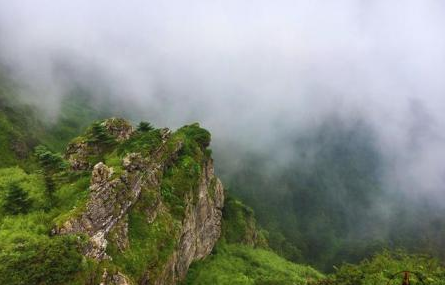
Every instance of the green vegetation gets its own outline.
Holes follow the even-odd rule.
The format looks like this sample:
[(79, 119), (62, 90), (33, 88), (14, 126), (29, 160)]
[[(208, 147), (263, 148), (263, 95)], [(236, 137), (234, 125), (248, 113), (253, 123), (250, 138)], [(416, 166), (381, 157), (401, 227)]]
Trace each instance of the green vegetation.
[(117, 147), (117, 153), (120, 155), (127, 153), (137, 152), (143, 154), (141, 155), (147, 156), (151, 154), (160, 147), (162, 141), (161, 134), (161, 130), (157, 129), (148, 129), (143, 131), (139, 130), (131, 136), (129, 140), (125, 141)]
[(394, 252), (385, 251), (361, 262), (357, 265), (347, 264), (342, 265), (338, 270), (327, 279), (319, 283), (321, 285), (365, 285), (386, 284), (391, 280), (391, 284), (402, 284), (403, 274), (395, 274), (402, 271), (411, 271), (410, 278), (410, 285), (416, 285), (422, 284), (431, 285), (441, 285), (445, 284), (445, 267), (437, 260), (425, 255), (416, 255), (408, 254), (403, 251), (399, 250)]
[(70, 206), (65, 205), (75, 201), (63, 198), (67, 187), (74, 187), (72, 193), (79, 195), (80, 190), (85, 191), (86, 188), (80, 189), (68, 182), (53, 194), (58, 198), (53, 201), (48, 198), (44, 175), (38, 173), (28, 174), (22, 169), (18, 167), (12, 168), (0, 168), (0, 203), (1, 207), (0, 216), (0, 284), (66, 284), (73, 280), (75, 274), (85, 269), (88, 263), (86, 259), (82, 257), (79, 250), (82, 246), (83, 241), (81, 237), (74, 236), (52, 237), (48, 234), (55, 225), (55, 218)]
[(61, 218), (74, 210), (81, 200), (87, 197), (90, 173), (73, 173), (67, 170), (67, 164), (60, 154), (53, 152), (41, 143), (62, 149), (68, 138), (57, 138), (53, 135), (59, 130), (57, 126), (46, 125), (39, 121), (37, 111), (21, 102), (13, 85), (0, 82), (0, 222), (0, 284), (85, 284), (85, 275), (81, 274), (90, 270), (93, 264), (80, 253), (86, 239), (80, 236), (51, 236), (50, 232)]
[[(5, 215), (17, 213), (22, 213), (40, 209), (46, 208), (48, 201), (45, 195), (45, 187), (44, 178), (39, 174), (28, 174), (22, 169), (18, 167), (13, 167), (11, 168), (0, 168), (0, 204), (3, 210), (0, 213), (0, 218)], [(17, 208), (13, 209), (15, 205)]]
[(236, 199), (230, 197), (226, 200), (223, 212), (222, 235), (221, 239), (210, 256), (201, 261), (194, 263), (190, 269), (186, 280), (183, 284), (209, 284), (228, 285), (237, 284), (241, 285), (254, 284), (286, 285), (296, 284), (301, 285), (312, 284), (324, 276), (309, 266), (300, 265), (290, 262), (279, 256), (268, 248), (266, 236), (269, 234), (257, 227), (253, 210), (246, 206)]
[[(117, 246), (115, 240), (112, 241), (108, 249), (108, 254), (113, 257), (113, 264), (135, 281), (142, 280), (147, 269), (151, 268), (152, 277), (160, 271), (162, 266), (173, 251), (176, 243), (180, 222), (173, 219), (168, 212), (160, 213), (152, 223), (147, 222), (146, 208), (153, 204), (152, 197), (142, 197), (141, 200), (131, 212), (128, 219), (129, 230), (128, 235), (129, 243), (128, 248), (122, 252)], [(150, 192), (144, 192), (143, 195), (150, 196)]]
[(154, 127), (148, 122), (142, 121), (142, 123), (141, 121), (137, 127), (137, 131), (140, 132), (146, 132), (154, 130)]
[[(201, 166), (208, 159), (204, 153), (203, 138), (210, 139), (209, 134), (196, 123), (182, 128), (172, 134), (167, 143), (167, 156), (159, 158), (171, 160), (163, 175), (160, 190), (152, 189), (144, 189), (139, 200), (130, 213), (128, 220), (129, 231), (128, 236), (129, 243), (128, 248), (122, 251), (119, 247), (117, 240), (111, 240), (107, 253), (113, 258), (113, 263), (116, 268), (127, 275), (136, 282), (141, 282), (145, 277), (146, 270), (150, 269), (151, 278), (155, 278), (175, 248), (179, 233), (180, 226), (185, 214), (186, 195), (194, 194), (198, 186), (200, 176), (202, 171)], [(156, 156), (155, 152), (161, 147), (163, 130), (154, 129), (149, 125), (141, 123), (137, 131), (126, 141), (117, 146), (116, 155), (121, 157), (126, 153), (137, 152), (149, 157)], [(149, 213), (153, 213), (159, 205), (160, 200), (166, 209), (160, 211), (152, 222), (147, 222), (149, 218)], [(169, 156), (176, 146), (181, 146), (179, 154), (172, 159)]]
[(73, 279), (73, 275), (83, 269), (83, 258), (77, 249), (81, 244), (76, 237), (68, 236), (54, 237), (50, 238), (46, 236), (20, 232), (9, 232), (7, 236), (5, 230), (0, 233), (0, 284), (66, 284)]
[(245, 205), (241, 202), (231, 197), (228, 197), (225, 202), (223, 213), (224, 221), (222, 225), (223, 239), (229, 243), (239, 243), (266, 248), (268, 247), (268, 243), (267, 239), (268, 233), (258, 228), (253, 210)]
[(308, 266), (299, 265), (289, 262), (270, 251), (238, 244), (224, 245), (220, 244), (215, 251), (216, 253), (208, 257), (203, 261), (192, 266), (184, 284), (197, 285), (215, 284), (222, 285), (294, 285), (305, 285), (320, 279), (323, 275)]
[(14, 215), (26, 213), (29, 209), (31, 205), (31, 201), (29, 200), (28, 193), (21, 188), (18, 184), (15, 183), (8, 186), (5, 193), (3, 207), (4, 213)]
[[(98, 284), (105, 266), (112, 272), (122, 272), (135, 282), (143, 282), (147, 268), (153, 278), (157, 275), (175, 248), (187, 200), (194, 202), (204, 166), (211, 160), (210, 133), (196, 124), (188, 125), (170, 134), (143, 121), (126, 141), (120, 141), (103, 119), (108, 112), (97, 112), (88, 94), (78, 90), (63, 99), (59, 119), (49, 124), (40, 121), (38, 111), (20, 101), (14, 86), (0, 76), (0, 284)], [(411, 204), (400, 207), (388, 203), (399, 217), (398, 221), (389, 223), (389, 236), (382, 236), (378, 230), (381, 220), (372, 207), (376, 200), (387, 203), (381, 187), (380, 174), (381, 158), (368, 128), (364, 125), (344, 126), (334, 120), (307, 136), (295, 140), (294, 158), (276, 172), (269, 166), (277, 162), (272, 158), (253, 155), (243, 159), (245, 165), (225, 176), (233, 194), (248, 202), (252, 209), (233, 197), (227, 197), (223, 212), (222, 237), (210, 256), (193, 264), (184, 284), (279, 284), (358, 285), (385, 284), (394, 272), (405, 270), (417, 272), (428, 285), (445, 284), (445, 270), (438, 261), (427, 256), (412, 255), (399, 251), (388, 251), (375, 255), (384, 248), (401, 245), (423, 252), (443, 252), (442, 239), (445, 226), (441, 213), (432, 214), (426, 209), (418, 213), (408, 209)], [(129, 153), (140, 153), (150, 164), (162, 159), (166, 161), (160, 189), (145, 189), (125, 220), (128, 224), (128, 244), (123, 249), (116, 232), (110, 233), (107, 253), (113, 258), (100, 264), (80, 254), (87, 242), (85, 236), (69, 235), (53, 235), (53, 230), (84, 211), (90, 192), (91, 167), (101, 160), (114, 170), (113, 179), (125, 173), (121, 160)], [(85, 148), (85, 156), (73, 157), (87, 160), (86, 170), (72, 170), (62, 153), (67, 142), (85, 130), (85, 134), (71, 141)], [(332, 274), (326, 277), (309, 266), (295, 264), (290, 261), (309, 264)], [(210, 197), (215, 197), (216, 179), (210, 185)], [(414, 218), (425, 228), (411, 227)], [(123, 120), (113, 119), (111, 124), (124, 124)], [(331, 267), (346, 261), (358, 263)], [(153, 209), (158, 210), (157, 215), (152, 217)], [(412, 284), (421, 284), (413, 277)], [(265, 230), (257, 226), (257, 219)]]

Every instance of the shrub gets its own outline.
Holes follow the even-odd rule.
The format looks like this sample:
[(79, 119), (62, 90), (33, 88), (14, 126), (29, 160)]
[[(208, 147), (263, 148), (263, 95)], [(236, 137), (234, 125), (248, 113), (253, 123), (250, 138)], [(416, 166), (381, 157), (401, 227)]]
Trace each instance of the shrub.
[(149, 122), (141, 121), (137, 127), (137, 131), (142, 132), (146, 132), (154, 130), (154, 128)]
[[(364, 260), (357, 265), (347, 264), (342, 265), (339, 269), (326, 280), (319, 284), (340, 285), (365, 285), (386, 284), (393, 277), (395, 273), (402, 271), (411, 271), (417, 274), (412, 274), (411, 285), (417, 285), (422, 284), (418, 277), (422, 278), (428, 285), (445, 285), (445, 269), (439, 261), (428, 256), (422, 255), (417, 255), (409, 254), (401, 250), (391, 252), (387, 251), (376, 255), (373, 258)], [(392, 284), (400, 284), (402, 280), (402, 275), (396, 277)]]
[(78, 251), (79, 242), (76, 237), (70, 236), (61, 236), (50, 238), (46, 236), (35, 235), (27, 232), (11, 233), (10, 237), (6, 240), (2, 240), (0, 244), (0, 284), (16, 285), (41, 284), (67, 284), (73, 274), (81, 270), (82, 266), (82, 256)]
[(20, 214), (28, 212), (31, 205), (31, 201), (30, 201), (28, 193), (17, 183), (11, 183), (7, 189), (6, 194), (4, 200), (3, 209), (6, 213), (14, 215)]

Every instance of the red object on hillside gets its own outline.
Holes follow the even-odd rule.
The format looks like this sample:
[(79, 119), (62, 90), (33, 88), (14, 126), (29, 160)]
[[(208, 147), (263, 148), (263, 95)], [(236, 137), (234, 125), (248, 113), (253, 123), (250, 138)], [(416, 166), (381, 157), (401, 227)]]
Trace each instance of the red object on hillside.
[(404, 278), (402, 284), (403, 285), (410, 285), (409, 278), (409, 272), (405, 271), (404, 274)]

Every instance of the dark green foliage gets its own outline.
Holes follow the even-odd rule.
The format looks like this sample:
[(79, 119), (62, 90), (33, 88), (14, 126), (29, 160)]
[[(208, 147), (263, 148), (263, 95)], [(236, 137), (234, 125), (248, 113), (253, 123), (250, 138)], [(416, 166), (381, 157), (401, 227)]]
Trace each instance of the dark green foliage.
[(146, 132), (154, 130), (154, 128), (149, 122), (141, 121), (137, 127), (137, 131), (140, 132)]
[(117, 147), (117, 153), (121, 156), (127, 153), (135, 152), (139, 152), (143, 155), (149, 155), (154, 151), (158, 149), (162, 142), (161, 134), (161, 130), (157, 129), (149, 129), (151, 130), (146, 130), (142, 132), (137, 132), (130, 137), (130, 139), (125, 141)]
[(65, 162), (60, 153), (54, 153), (48, 150), (47, 147), (43, 146), (44, 145), (40, 145), (35, 148), (35, 153), (38, 159), (38, 161), (44, 170), (51, 173), (56, 173), (54, 172), (60, 171), (67, 167), (68, 164)]
[[(393, 277), (395, 273), (402, 271), (410, 271), (416, 274), (411, 274), (411, 285), (418, 285), (422, 284), (419, 279), (420, 277), (426, 285), (441, 285), (445, 284), (445, 267), (437, 260), (429, 256), (421, 255), (412, 255), (400, 250), (395, 252), (384, 251), (383, 253), (375, 255), (372, 259), (362, 261), (358, 265), (346, 264), (342, 265), (339, 269), (326, 280), (320, 283), (320, 285), (365, 285), (386, 284)], [(392, 284), (401, 284), (403, 275), (399, 273), (393, 280)]]
[[(39, 209), (48, 208), (48, 203), (47, 196), (45, 193), (45, 188), (44, 179), (42, 175), (38, 173), (31, 174), (27, 174), (24, 170), (18, 167), (11, 168), (0, 168), (0, 203), (2, 211), (6, 202), (6, 196), (8, 192), (12, 185), (16, 185), (17, 187), (21, 189), (20, 192), (23, 190), (27, 194), (20, 194), (20, 196), (27, 196), (30, 203), (26, 209), (27, 212)], [(2, 214), (7, 216), (7, 213), (0, 211), (0, 225), (1, 223), (1, 218)]]
[(227, 243), (240, 243), (255, 246), (267, 247), (267, 241), (263, 231), (259, 229), (256, 223), (253, 210), (235, 199), (228, 197), (225, 202), (223, 213), (222, 235)]
[(0, 284), (17, 285), (40, 284), (66, 284), (72, 279), (74, 274), (82, 269), (82, 256), (78, 250), (80, 245), (77, 237), (63, 236), (50, 238), (43, 236), (28, 234), (18, 234), (14, 233), (6, 240), (0, 241)]
[(53, 176), (55, 173), (63, 170), (68, 167), (68, 163), (62, 158), (61, 154), (52, 152), (48, 150), (45, 146), (40, 145), (35, 148), (35, 153), (37, 157), (38, 161), (44, 172), (44, 177), (46, 188), (46, 192), (51, 201), (52, 196), (56, 189), (56, 185)]
[(178, 130), (179, 133), (183, 133), (187, 138), (194, 141), (203, 149), (209, 146), (211, 140), (211, 136), (209, 132), (206, 130), (200, 127), (198, 123), (196, 123), (183, 127)]
[(161, 187), (161, 194), (165, 201), (171, 208), (175, 216), (182, 217), (185, 209), (185, 194), (193, 192), (198, 186), (201, 169), (200, 161), (195, 160), (193, 157), (187, 155), (183, 155), (178, 159), (177, 163), (170, 167), (163, 176)]
[(115, 139), (114, 138), (107, 130), (103, 123), (104, 122), (95, 122), (90, 128), (88, 134), (88, 141), (89, 143), (106, 145), (111, 145), (116, 143)]
[(28, 212), (31, 205), (31, 201), (29, 200), (29, 196), (27, 192), (22, 189), (17, 183), (11, 183), (6, 190), (6, 194), (4, 200), (3, 209), (5, 213), (14, 215), (26, 213)]
[(172, 165), (170, 165), (164, 174), (161, 186), (161, 195), (167, 204), (176, 218), (182, 218), (184, 214), (185, 198), (185, 193), (190, 193), (197, 189), (199, 184), (199, 179), (202, 172), (201, 166), (206, 163), (209, 158), (205, 154), (205, 148), (210, 142), (210, 136), (206, 130), (200, 128), (198, 124), (185, 126), (177, 130), (172, 136), (168, 142), (170, 146), (180, 143), (182, 147), (181, 148), (178, 156)]

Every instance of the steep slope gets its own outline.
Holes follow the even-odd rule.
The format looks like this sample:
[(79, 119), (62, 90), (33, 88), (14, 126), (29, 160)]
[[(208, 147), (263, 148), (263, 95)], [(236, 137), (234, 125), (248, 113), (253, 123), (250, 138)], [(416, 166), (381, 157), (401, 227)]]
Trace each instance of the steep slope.
[(252, 209), (246, 206), (239, 201), (229, 197), (226, 202), (223, 212), (222, 236), (216, 247), (211, 255), (202, 261), (195, 262), (192, 266), (184, 284), (197, 285), (211, 284), (228, 285), (236, 284), (240, 285), (261, 284), (288, 285), (286, 284), (301, 285), (314, 284), (324, 276), (309, 266), (296, 264), (288, 261), (279, 256), (268, 247), (267, 237), (269, 234), (258, 227)]

